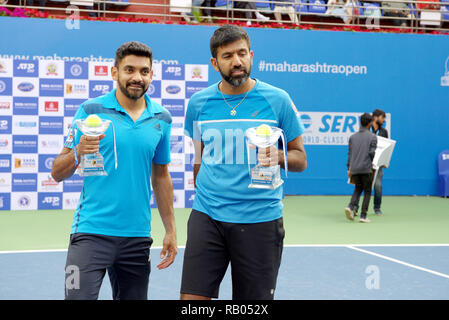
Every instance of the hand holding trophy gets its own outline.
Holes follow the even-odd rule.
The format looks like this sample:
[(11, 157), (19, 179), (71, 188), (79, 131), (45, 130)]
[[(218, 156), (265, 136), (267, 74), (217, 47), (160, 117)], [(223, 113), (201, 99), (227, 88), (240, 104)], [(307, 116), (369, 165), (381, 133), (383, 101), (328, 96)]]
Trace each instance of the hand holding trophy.
[[(85, 137), (84, 140), (95, 140), (99, 142), (97, 139), (92, 139), (92, 137), (102, 137), (112, 122), (109, 120), (102, 120), (97, 114), (92, 114), (83, 120), (75, 120), (75, 127), (83, 133)], [(108, 175), (104, 168), (104, 158), (99, 151), (99, 146), (97, 151), (83, 154), (80, 156), (79, 173), (80, 176), (101, 176)], [(116, 151), (115, 132), (114, 133), (114, 145), (115, 167), (117, 169), (117, 158)], [(75, 145), (74, 149), (76, 166), (78, 159), (76, 152), (77, 149)], [(112, 125), (112, 127), (114, 132), (114, 127)]]
[[(281, 185), (282, 185), (283, 181), (280, 176), (280, 166), (278, 163), (278, 150), (276, 144), (281, 137), (283, 143), (284, 163), (286, 171), (287, 173), (288, 168), (283, 131), (279, 128), (269, 126), (265, 124), (263, 124), (258, 127), (249, 128), (245, 133), (246, 138), (248, 139), (247, 144), (248, 167), (250, 174), (251, 182), (248, 188), (275, 189)], [(256, 148), (257, 155), (257, 162), (255, 167), (251, 169), (250, 148)]]

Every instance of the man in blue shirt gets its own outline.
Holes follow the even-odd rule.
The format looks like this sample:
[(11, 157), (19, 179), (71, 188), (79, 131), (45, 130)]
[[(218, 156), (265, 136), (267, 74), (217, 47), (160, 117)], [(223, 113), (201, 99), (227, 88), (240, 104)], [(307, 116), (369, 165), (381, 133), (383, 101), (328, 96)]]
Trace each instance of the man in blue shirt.
[[(273, 299), (282, 252), (284, 233), (282, 214), (282, 187), (273, 190), (248, 188), (250, 180), (244, 135), (246, 129), (264, 124), (282, 129), (285, 136), (289, 171), (301, 172), (307, 167), (306, 156), (301, 137), (304, 127), (297, 117), (293, 103), (286, 92), (256, 79), (250, 78), (253, 56), (248, 35), (242, 28), (228, 24), (216, 30), (210, 41), (212, 67), (221, 74), (223, 80), (192, 96), (189, 102), (185, 122), (185, 134), (192, 138), (195, 148), (194, 177), (196, 193), (192, 212), (189, 219), (181, 288), (181, 299), (209, 299), (218, 296), (218, 288), (230, 262), (232, 267), (233, 299)], [(284, 165), (284, 154), (276, 145), (258, 151), (258, 162), (264, 166)]]
[(74, 215), (66, 265), (66, 299), (96, 299), (104, 276), (107, 269), (111, 282), (114, 299), (147, 299), (148, 283), (150, 270), (149, 251), (152, 241), (150, 234), (150, 203), (151, 195), (150, 182), (153, 187), (154, 194), (166, 232), (163, 242), (162, 261), (157, 267), (161, 269), (168, 267), (174, 260), (177, 252), (176, 235), (173, 207), (173, 187), (168, 168), (170, 160), (170, 145), (171, 117), (167, 110), (153, 101), (145, 94), (152, 79), (152, 53), (149, 47), (139, 42), (129, 42), (124, 44), (117, 50), (115, 65), (111, 70), (118, 88), (103, 96), (83, 102), (75, 115), (73, 122), (78, 119), (85, 119), (88, 115), (96, 114), (103, 120), (109, 120), (113, 123), (102, 136), (96, 137), (87, 136), (72, 128), (61, 153), (53, 163), (52, 176), (58, 182), (68, 178), (73, 175), (82, 156), (98, 152), (104, 157), (104, 166), (107, 176), (86, 176), (79, 203)]

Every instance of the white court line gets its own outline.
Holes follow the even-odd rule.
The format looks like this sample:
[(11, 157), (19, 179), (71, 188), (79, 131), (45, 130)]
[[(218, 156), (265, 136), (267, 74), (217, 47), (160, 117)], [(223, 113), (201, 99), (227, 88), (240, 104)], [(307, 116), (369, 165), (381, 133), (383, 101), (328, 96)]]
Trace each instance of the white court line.
[(414, 265), (400, 260), (396, 259), (383, 255), (370, 251), (363, 249), (351, 246), (348, 245), (347, 248), (351, 249), (371, 255), (393, 262), (409, 267), (422, 271), (426, 272), (445, 278), (449, 279), (449, 275), (438, 272), (425, 268)]
[[(449, 244), (285, 244), (284, 247), (290, 247), (294, 248), (296, 247), (300, 248), (305, 247), (303, 248), (314, 247), (449, 247)], [(53, 249), (31, 250), (26, 250), (4, 251), (0, 251), (0, 254), (29, 253), (34, 253), (57, 252), (63, 252), (67, 251), (67, 247), (66, 249)], [(162, 246), (154, 246), (150, 249), (162, 249)], [(178, 246), (178, 249), (184, 249), (186, 246)]]

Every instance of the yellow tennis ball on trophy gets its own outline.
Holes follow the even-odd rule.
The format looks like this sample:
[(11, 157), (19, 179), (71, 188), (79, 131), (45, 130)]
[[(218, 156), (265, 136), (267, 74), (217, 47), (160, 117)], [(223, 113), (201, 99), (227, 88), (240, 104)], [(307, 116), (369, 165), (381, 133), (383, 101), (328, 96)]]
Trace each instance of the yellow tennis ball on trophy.
[(267, 137), (272, 135), (272, 131), (271, 127), (265, 124), (261, 124), (263, 125), (258, 126), (256, 130), (256, 133), (258, 136)]
[(96, 127), (100, 126), (102, 122), (101, 118), (97, 115), (95, 114), (91, 114), (84, 120), (85, 124), (89, 127)]

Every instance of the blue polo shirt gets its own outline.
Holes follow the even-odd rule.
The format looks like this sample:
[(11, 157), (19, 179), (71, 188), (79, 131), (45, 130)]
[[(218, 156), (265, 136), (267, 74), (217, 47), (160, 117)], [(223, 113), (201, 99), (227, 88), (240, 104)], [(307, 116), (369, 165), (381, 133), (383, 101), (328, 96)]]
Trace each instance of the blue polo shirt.
[[(230, 114), (232, 109), (224, 100), (217, 83), (193, 95), (189, 102), (185, 122), (185, 134), (193, 139), (204, 142), (201, 166), (196, 179), (196, 193), (193, 205), (193, 209), (206, 213), (213, 219), (225, 222), (236, 223), (255, 223), (275, 220), (281, 217), (283, 206), (282, 201), (283, 191), (282, 186), (274, 190), (248, 188), (250, 181), (248, 162), (244, 133), (248, 128), (265, 124), (282, 129), (287, 143), (301, 135), (304, 131), (304, 127), (297, 117), (293, 103), (289, 96), (285, 91), (260, 81), (256, 79), (256, 84), (240, 105), (238, 105), (246, 95), (224, 95), (227, 102), (233, 107), (237, 105), (235, 117)], [(255, 163), (255, 154), (252, 159)]]
[[(168, 164), (170, 160), (170, 145), (171, 117), (168, 111), (145, 95), (146, 109), (135, 123), (117, 101), (115, 89), (106, 95), (87, 101), (80, 106), (75, 115), (73, 123), (77, 119), (84, 119), (91, 114), (97, 114), (100, 118), (112, 121), (115, 131), (117, 158), (118, 166), (115, 170), (113, 131), (111, 124), (105, 133), (105, 138), (100, 141), (100, 152), (105, 160), (105, 170), (108, 176), (86, 176), (78, 205), (74, 215), (71, 233), (90, 233), (114, 236), (139, 237), (149, 237), (151, 216), (150, 208), (151, 190), (150, 176), (153, 162), (157, 164)], [(73, 149), (72, 132), (70, 132), (64, 146)], [(82, 134), (77, 129), (74, 137), (77, 144)]]

